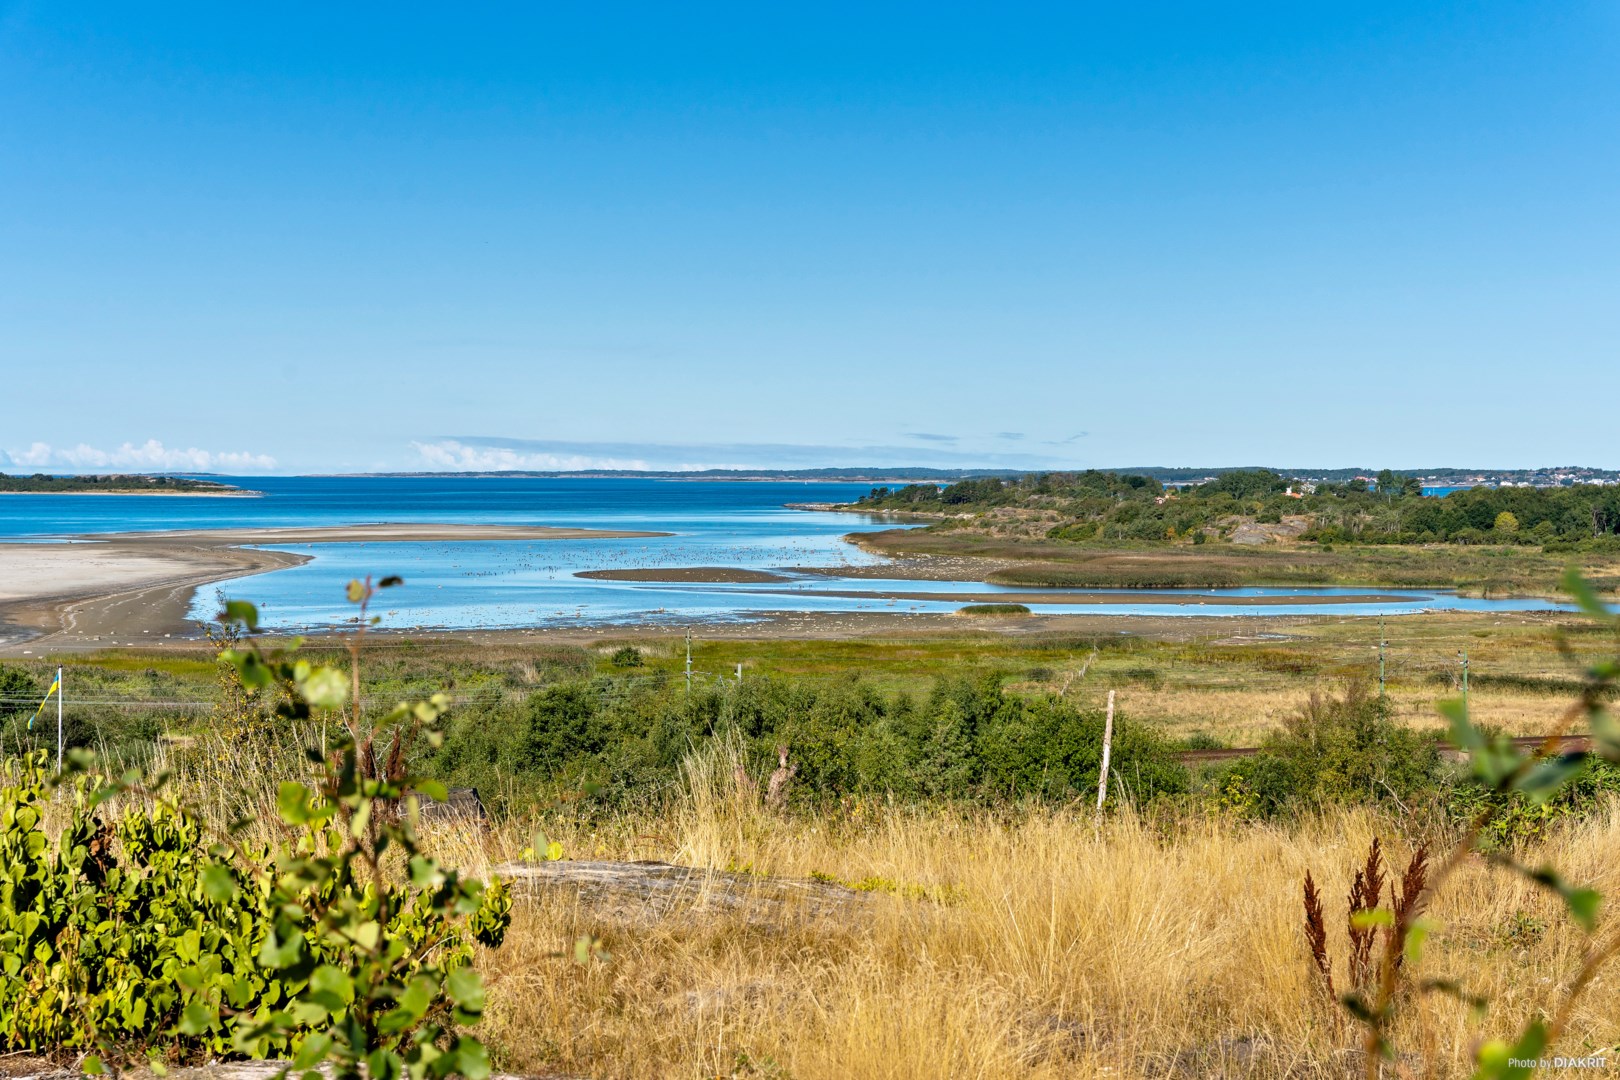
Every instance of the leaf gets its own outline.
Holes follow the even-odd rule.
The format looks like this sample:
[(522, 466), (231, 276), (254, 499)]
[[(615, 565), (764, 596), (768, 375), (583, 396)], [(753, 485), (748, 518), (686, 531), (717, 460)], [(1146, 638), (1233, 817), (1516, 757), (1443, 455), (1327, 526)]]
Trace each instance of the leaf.
[(375, 949), (380, 938), (380, 925), (375, 921), (368, 921), (356, 927), (352, 935), (354, 941), (367, 951)]
[(1526, 1029), (1516, 1044), (1509, 1046), (1504, 1040), (1493, 1040), (1480, 1047), (1477, 1058), (1478, 1068), (1475, 1073), (1475, 1080), (1526, 1080), (1533, 1075), (1534, 1068), (1546, 1046), (1546, 1031), (1540, 1021), (1533, 1021)]
[(481, 1013), (485, 1004), (485, 993), (482, 981), (476, 970), (470, 967), (461, 967), (451, 972), (446, 979), (446, 989), (452, 1001), (464, 1012), (475, 1015)]
[(199, 875), (205, 894), (217, 903), (228, 903), (236, 894), (236, 885), (232, 875), (227, 867), (217, 864), (213, 864), (204, 867)]
[(1615, 615), (1598, 597), (1595, 591), (1576, 567), (1571, 566), (1565, 572), (1562, 578), (1562, 585), (1580, 609), (1592, 617), (1604, 621), (1614, 621)]
[(1517, 779), (1512, 786), (1523, 793), (1534, 803), (1540, 805), (1553, 796), (1586, 767), (1588, 755), (1582, 751), (1543, 759), (1535, 764)]
[(1601, 901), (1601, 894), (1590, 888), (1573, 886), (1566, 881), (1550, 866), (1543, 866), (1534, 870), (1522, 867), (1517, 867), (1526, 877), (1556, 892), (1563, 900), (1572, 917), (1586, 932), (1591, 933), (1595, 929), (1597, 912)]
[(179, 1034), (195, 1036), (204, 1034), (218, 1022), (217, 1010), (203, 1002), (193, 1001), (184, 1007), (178, 1027)]
[(1365, 929), (1375, 927), (1393, 927), (1395, 923), (1395, 918), (1392, 912), (1383, 908), (1358, 910), (1352, 914), (1350, 920), (1352, 925), (1358, 929)]
[(105, 1073), (105, 1067), (100, 1057), (95, 1055), (87, 1055), (81, 1060), (80, 1067), (83, 1073), (90, 1075), (100, 1075)]
[(348, 681), (340, 671), (327, 667), (321, 667), (313, 671), (305, 678), (299, 681), (299, 691), (304, 700), (313, 708), (340, 709), (346, 702), (349, 690)]
[(258, 630), (258, 617), (257, 607), (248, 601), (228, 600), (218, 617), (219, 622), (226, 625), (240, 625), (250, 632)]
[(433, 780), (418, 780), (415, 785), (416, 792), (438, 802), (445, 802), (448, 798), (448, 791), (445, 785), (441, 782)]
[(310, 975), (309, 986), (311, 990), (329, 994), (346, 1004), (353, 1001), (355, 997), (355, 984), (351, 976), (331, 965), (321, 965)]
[(369, 1080), (398, 1080), (403, 1070), (403, 1063), (397, 1055), (380, 1048), (371, 1052), (366, 1059), (366, 1074)]
[(377, 584), (377, 589), (383, 589), (404, 585), (404, 580), (401, 576), (395, 575), (390, 575), (382, 578)]
[(349, 825), (351, 835), (357, 839), (364, 836), (368, 827), (372, 811), (373, 801), (369, 799), (365, 799), (351, 817)]
[(1598, 752), (1609, 761), (1620, 762), (1620, 721), (1607, 709), (1600, 707), (1593, 710), (1590, 716), (1590, 727)]
[(482, 1044), (473, 1038), (464, 1036), (456, 1040), (452, 1047), (452, 1053), (457, 1057), (456, 1072), (470, 1080), (487, 1080), (491, 1073), (491, 1067), (486, 1050)]
[(346, 596), (350, 603), (359, 603), (366, 597), (367, 591), (366, 585), (361, 581), (357, 579), (353, 579), (346, 585)]
[(1483, 748), (1486, 744), (1486, 736), (1469, 719), (1466, 700), (1458, 699), (1450, 699), (1440, 703), (1437, 707), (1442, 716), (1448, 720), (1450, 725), (1448, 735), (1449, 741), (1459, 750), (1470, 752)]
[(278, 790), (278, 811), (283, 821), (290, 825), (301, 825), (307, 823), (310, 817), (308, 804), (309, 792), (305, 785), (292, 781), (283, 781)]
[(1414, 920), (1408, 928), (1405, 942), (1403, 948), (1403, 955), (1407, 963), (1415, 965), (1420, 958), (1424, 944), (1435, 928), (1435, 924), (1429, 920), (1420, 917)]

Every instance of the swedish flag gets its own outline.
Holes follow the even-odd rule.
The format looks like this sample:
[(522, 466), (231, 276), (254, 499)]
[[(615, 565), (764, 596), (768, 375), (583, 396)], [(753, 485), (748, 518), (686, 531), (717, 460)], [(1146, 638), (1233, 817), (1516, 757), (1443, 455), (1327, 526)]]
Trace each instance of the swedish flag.
[(57, 676), (53, 681), (40, 705), (28, 722), (28, 729), (32, 730), (34, 722), (49, 702), (53, 694), (60, 694), (61, 686), (61, 673), (59, 668)]

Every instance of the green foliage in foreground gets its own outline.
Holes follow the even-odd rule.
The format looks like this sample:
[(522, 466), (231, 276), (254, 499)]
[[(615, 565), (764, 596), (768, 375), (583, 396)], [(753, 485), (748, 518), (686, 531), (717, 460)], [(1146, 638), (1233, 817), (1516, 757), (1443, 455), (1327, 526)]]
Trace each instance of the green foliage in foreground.
[[(536, 691), (515, 711), (461, 714), (451, 726), (430, 770), (450, 783), (473, 786), (497, 805), (534, 805), (582, 782), (600, 783), (600, 798), (621, 805), (651, 798), (680, 780), (682, 763), (693, 748), (715, 738), (735, 739), (746, 749), (748, 773), (762, 777), (777, 767), (779, 746), (798, 768), (789, 801), (811, 807), (828, 798), (865, 793), (924, 799), (1070, 799), (1097, 784), (1104, 718), (1099, 710), (1081, 708), (1057, 696), (1028, 697), (1005, 694), (996, 680), (941, 680), (927, 696), (889, 695), (856, 678), (821, 681), (766, 678), (696, 686), (688, 696), (677, 679), (571, 680)], [(1112, 769), (1128, 794), (1142, 800), (1186, 790), (1189, 780), (1165, 741), (1150, 729), (1120, 715), (1115, 722)]]
[[(481, 1071), (482, 1051), (457, 1043), (424, 1059), (445, 1020), (474, 1021), (482, 996), (469, 967), (473, 940), (498, 945), (509, 917), (510, 898), (503, 888), (461, 882), (417, 857), (408, 883), (382, 885), (360, 880), (342, 856), (346, 838), (329, 824), (334, 806), (289, 790), (283, 815), (299, 822), (296, 838), (276, 848), (242, 849), (209, 842), (201, 822), (163, 802), (108, 815), (103, 803), (118, 787), (80, 774), (65, 786), (71, 815), (53, 845), (43, 826), (52, 788), (43, 753), (6, 762), (0, 775), (0, 960), (0, 1046), (9, 1051), (87, 1050), (114, 1060), (148, 1056), (171, 1062), (225, 1055), (288, 1057), (308, 1065), (324, 1059), (336, 1028), (368, 1022), (373, 1049), (422, 1060), (420, 1075)], [(399, 965), (397, 988), (365, 977), (379, 959)]]
[[(144, 1057), (157, 1064), (225, 1056), (274, 1057), (308, 1076), (328, 1061), (342, 1078), (486, 1076), (490, 1067), (482, 1044), (457, 1029), (477, 1023), (485, 1003), (481, 980), (470, 966), (475, 942), (498, 946), (510, 921), (511, 899), (503, 884), (463, 880), (420, 850), (415, 835), (416, 793), (443, 799), (443, 786), (404, 771), (404, 750), (418, 734), (433, 740), (445, 699), (401, 705), (375, 720), (347, 704), (351, 682), (336, 670), (248, 642), (223, 654), (250, 693), (272, 695), (282, 720), (341, 719), (334, 749), (307, 753), (322, 777), (313, 790), (295, 781), (281, 784), (277, 802), (285, 839), (259, 848), (208, 835), (200, 818), (161, 796), (162, 779), (148, 788), (135, 770), (115, 782), (88, 774), (48, 778), (44, 751), (5, 763), (0, 784), (0, 1050), (87, 1052), (83, 1066), (92, 1073)], [(251, 634), (258, 619), (252, 605), (232, 602), (223, 616)], [(47, 808), (69, 814), (53, 845), (44, 825)], [(374, 590), (369, 581), (349, 586), (362, 614)], [(395, 749), (380, 766), (372, 745), (391, 736)], [(73, 761), (81, 769), (94, 759), (79, 750)]]

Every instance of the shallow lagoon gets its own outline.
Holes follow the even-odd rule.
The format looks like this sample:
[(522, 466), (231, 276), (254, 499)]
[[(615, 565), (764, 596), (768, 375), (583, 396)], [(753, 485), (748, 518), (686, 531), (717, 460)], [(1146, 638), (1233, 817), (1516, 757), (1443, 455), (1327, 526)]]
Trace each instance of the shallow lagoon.
[[(670, 532), (668, 537), (636, 539), (314, 544), (277, 547), (314, 556), (309, 564), (226, 583), (225, 593), (260, 603), (268, 625), (288, 629), (328, 627), (353, 613), (342, 600), (344, 583), (357, 576), (399, 574), (407, 587), (386, 593), (377, 611), (392, 628), (483, 628), (751, 619), (769, 612), (951, 612), (962, 604), (906, 594), (964, 592), (992, 601), (1007, 593), (1065, 595), (1062, 590), (801, 573), (774, 585), (634, 582), (577, 578), (578, 571), (623, 568), (726, 566), (766, 569), (871, 565), (879, 561), (840, 539), (847, 533), (893, 526), (858, 515), (789, 511), (784, 503), (849, 501), (868, 490), (868, 484), (442, 477), (308, 477), (239, 480), (264, 493), (258, 498), (39, 495), (9, 497), (0, 504), (0, 535), (14, 538), (191, 528), (346, 525), (370, 522), (451, 522), (552, 525)], [(1084, 590), (1088, 603), (1040, 603), (1038, 611), (1057, 614), (1200, 616), (1403, 614), (1427, 610), (1546, 610), (1560, 605), (1540, 599), (1472, 599), (1437, 590), (1251, 588), (1196, 591)], [(1210, 604), (1211, 597), (1297, 597), (1298, 604)], [(1381, 603), (1310, 603), (1313, 598), (1374, 593), (1395, 598)], [(191, 613), (204, 619), (217, 609), (213, 588), (198, 591)], [(892, 592), (893, 600), (827, 595), (837, 591)], [(1141, 603), (1145, 595), (1185, 597), (1185, 603)]]

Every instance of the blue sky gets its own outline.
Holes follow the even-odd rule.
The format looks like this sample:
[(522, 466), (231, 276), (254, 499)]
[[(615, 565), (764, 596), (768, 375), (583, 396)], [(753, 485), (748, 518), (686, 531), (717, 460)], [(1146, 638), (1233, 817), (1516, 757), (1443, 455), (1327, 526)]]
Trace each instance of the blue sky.
[(1612, 418), (1620, 359), (1620, 7), (1574, 3), (1186, 5), (460, 5), (0, 5), (0, 358), (8, 401), (0, 468), (279, 471), (521, 467), (925, 464), (1083, 467), (1134, 464), (1620, 465)]

